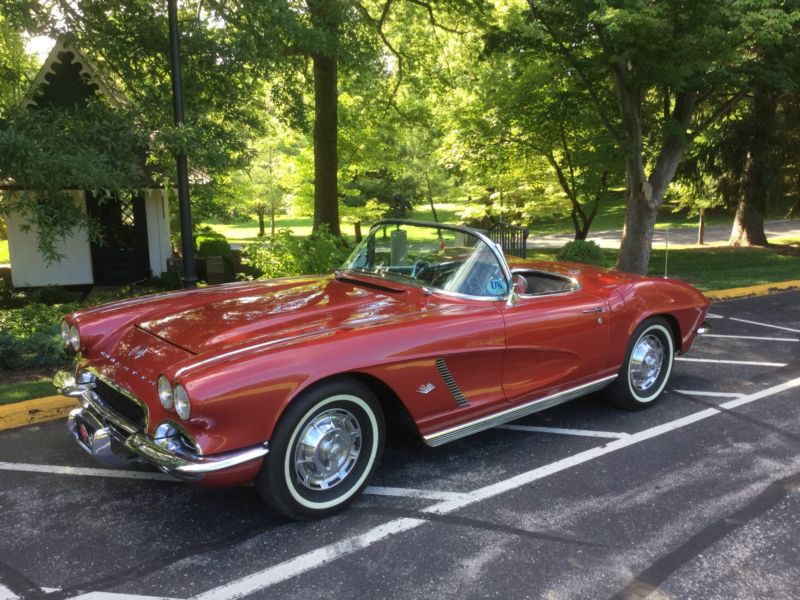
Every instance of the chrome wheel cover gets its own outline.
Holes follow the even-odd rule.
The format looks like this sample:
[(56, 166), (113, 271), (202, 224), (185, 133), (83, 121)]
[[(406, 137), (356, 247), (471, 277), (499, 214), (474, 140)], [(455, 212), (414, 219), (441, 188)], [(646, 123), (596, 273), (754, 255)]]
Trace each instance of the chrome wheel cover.
[(314, 415), (298, 436), (294, 451), (294, 468), (298, 481), (305, 487), (314, 491), (327, 490), (341, 483), (352, 471), (358, 460), (362, 446), (362, 432), (359, 422), (351, 412), (340, 408), (333, 408)]
[(665, 356), (664, 344), (659, 337), (653, 334), (648, 334), (641, 337), (637, 342), (631, 354), (629, 366), (630, 383), (637, 392), (644, 392), (650, 389), (657, 380), (663, 368)]

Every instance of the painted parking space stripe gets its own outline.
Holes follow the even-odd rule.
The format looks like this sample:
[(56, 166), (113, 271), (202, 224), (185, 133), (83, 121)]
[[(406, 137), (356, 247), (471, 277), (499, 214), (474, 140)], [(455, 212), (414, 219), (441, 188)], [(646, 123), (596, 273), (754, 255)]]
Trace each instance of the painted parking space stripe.
[(721, 315), (711, 313), (707, 313), (706, 316), (706, 318), (717, 319), (724, 319), (725, 317)]
[(760, 322), (744, 319), (733, 317), (731, 317), (730, 320), (764, 327), (786, 331), (797, 333), (800, 333), (800, 329), (797, 329)]
[[(49, 465), (25, 463), (0, 462), (0, 470), (61, 475), (100, 477), (104, 477), (143, 480), (151, 480), (173, 482), (179, 483), (179, 480), (166, 474), (134, 471)], [(439, 501), (458, 498), (461, 493), (432, 490), (377, 486), (368, 486), (363, 493), (373, 495), (395, 497), (405, 497), (426, 499)]]
[(589, 430), (551, 427), (529, 426), (509, 424), (496, 427), (499, 429), (536, 433), (543, 433), (576, 436), (614, 439), (618, 439), (629, 436), (629, 433), (619, 432), (612, 432)]
[(711, 391), (687, 390), (674, 389), (674, 392), (686, 395), (705, 397), (735, 398), (741, 398), (746, 394), (738, 393), (719, 392)]
[(459, 498), (464, 494), (456, 492), (451, 492), (432, 490), (377, 486), (368, 486), (364, 491), (365, 494), (394, 497), (405, 497), (426, 499), (433, 500), (450, 500)]
[(744, 361), (738, 360), (716, 359), (697, 358), (685, 357), (678, 357), (674, 360), (685, 362), (710, 363), (740, 365), (758, 366), (771, 367), (786, 367), (788, 363), (761, 362), (759, 361)]
[[(72, 596), (73, 600), (167, 600), (178, 600), (162, 596), (147, 596), (108, 592), (89, 592), (78, 596)], [(15, 594), (8, 588), (0, 584), (0, 600), (19, 600), (19, 596)], [(40, 590), (47, 594), (60, 591), (60, 588), (54, 588), (42, 587)]]
[(105, 477), (116, 478), (178, 482), (179, 480), (163, 473), (156, 473), (108, 469), (75, 467), (23, 463), (0, 462), (0, 470), (38, 473), (81, 476)]
[[(581, 464), (684, 427), (722, 413), (724, 409), (730, 409), (761, 400), (800, 386), (800, 377), (721, 404), (719, 409), (711, 408), (653, 427), (507, 479), (464, 494), (459, 498), (438, 503), (420, 512), (441, 515), (452, 512), (516, 489)], [(429, 522), (423, 518), (398, 518), (371, 529), (362, 534), (348, 538), (277, 564), (242, 578), (217, 587), (195, 596), (193, 600), (231, 600), (244, 597), (354, 553), (394, 535), (409, 531)]]
[(785, 342), (792, 342), (796, 343), (800, 342), (800, 338), (773, 337), (738, 335), (712, 334), (704, 334), (701, 339), (712, 338), (723, 338), (749, 340)]

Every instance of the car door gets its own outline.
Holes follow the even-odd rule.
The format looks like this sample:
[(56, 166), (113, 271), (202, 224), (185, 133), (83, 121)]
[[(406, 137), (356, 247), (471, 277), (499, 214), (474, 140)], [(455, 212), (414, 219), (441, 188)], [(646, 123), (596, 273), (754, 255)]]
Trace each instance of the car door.
[(603, 299), (584, 291), (576, 284), (569, 290), (556, 293), (529, 294), (516, 296), (513, 302), (505, 306), (503, 312), (506, 331), (506, 348), (503, 361), (503, 388), (508, 401), (517, 402), (562, 391), (601, 378), (605, 367), (608, 348), (608, 330), (607, 305)]

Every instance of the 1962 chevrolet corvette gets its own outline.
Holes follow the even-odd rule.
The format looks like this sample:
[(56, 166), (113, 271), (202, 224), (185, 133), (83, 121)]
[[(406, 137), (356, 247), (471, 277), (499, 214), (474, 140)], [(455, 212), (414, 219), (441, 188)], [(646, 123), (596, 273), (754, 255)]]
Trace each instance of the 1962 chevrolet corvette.
[(338, 511), (362, 491), (374, 474), (383, 452), (386, 424), (407, 422), (433, 447), (602, 389), (611, 402), (631, 410), (652, 404), (666, 386), (676, 354), (686, 352), (698, 334), (703, 334), (709, 301), (692, 286), (679, 281), (638, 276), (580, 265), (508, 259), (488, 237), (467, 228), (409, 221), (380, 221), (336, 274), (231, 284), (117, 302), (73, 313), (62, 324), (63, 341), (76, 355), (75, 373), (59, 373), (56, 384), (64, 394), (79, 398), (82, 406), (71, 413), (67, 427), (78, 444), (103, 463), (117, 465), (139, 459), (175, 476), (220, 487), (253, 482), (259, 493), (279, 513), (298, 518), (320, 517)]

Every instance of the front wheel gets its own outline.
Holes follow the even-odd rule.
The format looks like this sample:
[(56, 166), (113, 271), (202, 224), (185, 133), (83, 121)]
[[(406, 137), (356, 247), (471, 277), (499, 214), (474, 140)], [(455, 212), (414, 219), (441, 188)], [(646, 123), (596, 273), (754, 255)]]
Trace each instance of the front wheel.
[(660, 317), (653, 317), (640, 324), (631, 336), (624, 361), (620, 369), (618, 378), (605, 391), (606, 398), (613, 404), (631, 410), (640, 409), (653, 403), (660, 395), (668, 382), (674, 364), (675, 346), (672, 331), (666, 320)]
[(337, 512), (358, 496), (372, 478), (382, 455), (385, 435), (384, 417), (379, 403), (370, 389), (354, 379), (342, 378), (313, 386), (299, 395), (287, 409), (277, 426), (270, 444), (270, 453), (254, 483), (259, 493), (277, 512), (289, 517), (303, 519), (320, 518)]

